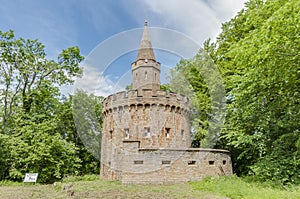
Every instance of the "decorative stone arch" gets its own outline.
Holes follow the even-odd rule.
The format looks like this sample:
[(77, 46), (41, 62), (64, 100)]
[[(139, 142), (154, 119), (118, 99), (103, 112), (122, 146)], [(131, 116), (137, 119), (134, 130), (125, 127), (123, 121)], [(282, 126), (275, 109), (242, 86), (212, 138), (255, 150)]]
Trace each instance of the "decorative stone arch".
[(174, 112), (175, 112), (176, 108), (176, 107), (177, 106), (173, 105), (171, 106), (171, 110), (169, 111)]
[(151, 105), (149, 103), (145, 103), (147, 104), (144, 104), (145, 109), (150, 109)]
[(138, 108), (136, 109), (143, 109), (144, 108), (144, 104), (140, 103), (138, 103), (136, 107)]
[(129, 111), (136, 110), (136, 104), (130, 104)]
[(165, 107), (165, 111), (168, 111), (170, 108), (171, 107), (170, 104), (166, 104)]

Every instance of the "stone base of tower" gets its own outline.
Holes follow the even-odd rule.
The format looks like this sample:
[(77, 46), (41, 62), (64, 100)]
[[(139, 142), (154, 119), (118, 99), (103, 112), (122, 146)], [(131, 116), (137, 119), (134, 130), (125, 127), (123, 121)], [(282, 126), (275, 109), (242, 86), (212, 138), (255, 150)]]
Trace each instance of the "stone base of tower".
[(131, 150), (129, 151), (125, 150), (118, 154), (119, 161), (116, 166), (119, 169), (112, 168), (104, 163), (101, 164), (101, 178), (107, 180), (119, 180), (125, 184), (145, 184), (150, 183), (161, 184), (180, 183), (190, 181), (199, 181), (208, 176), (217, 176), (232, 175), (232, 164), (228, 151), (224, 150), (201, 148), (173, 149), (136, 148), (136, 151)]

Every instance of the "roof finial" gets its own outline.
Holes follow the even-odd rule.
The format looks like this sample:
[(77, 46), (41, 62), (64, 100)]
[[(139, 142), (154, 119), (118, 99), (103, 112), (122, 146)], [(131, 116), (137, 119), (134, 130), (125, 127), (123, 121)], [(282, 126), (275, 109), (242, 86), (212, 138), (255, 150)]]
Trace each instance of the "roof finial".
[(147, 26), (148, 24), (147, 20), (144, 21), (144, 26)]

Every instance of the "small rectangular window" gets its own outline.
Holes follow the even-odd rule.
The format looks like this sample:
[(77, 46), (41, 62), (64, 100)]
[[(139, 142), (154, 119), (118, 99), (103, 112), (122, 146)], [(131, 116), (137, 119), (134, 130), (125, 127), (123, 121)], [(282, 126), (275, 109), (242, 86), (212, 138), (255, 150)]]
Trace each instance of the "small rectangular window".
[(170, 128), (165, 128), (165, 137), (168, 138), (170, 137)]
[(226, 160), (223, 160), (223, 165), (226, 165)]
[(196, 163), (196, 161), (192, 160), (193, 161), (188, 161), (188, 165), (195, 165)]
[(162, 164), (171, 164), (171, 161), (167, 160), (164, 160), (163, 159)]
[(209, 161), (209, 165), (214, 165), (214, 161)]
[(135, 159), (134, 164), (143, 164), (143, 160), (136, 160)]

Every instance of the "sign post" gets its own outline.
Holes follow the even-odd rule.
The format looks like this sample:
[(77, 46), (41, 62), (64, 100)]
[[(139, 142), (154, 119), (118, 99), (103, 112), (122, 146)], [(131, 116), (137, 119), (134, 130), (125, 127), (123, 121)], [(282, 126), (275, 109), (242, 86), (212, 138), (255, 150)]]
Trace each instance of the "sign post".
[(23, 183), (23, 186), (25, 182), (34, 182), (36, 186), (37, 176), (38, 178), (38, 173), (26, 173), (25, 176)]

